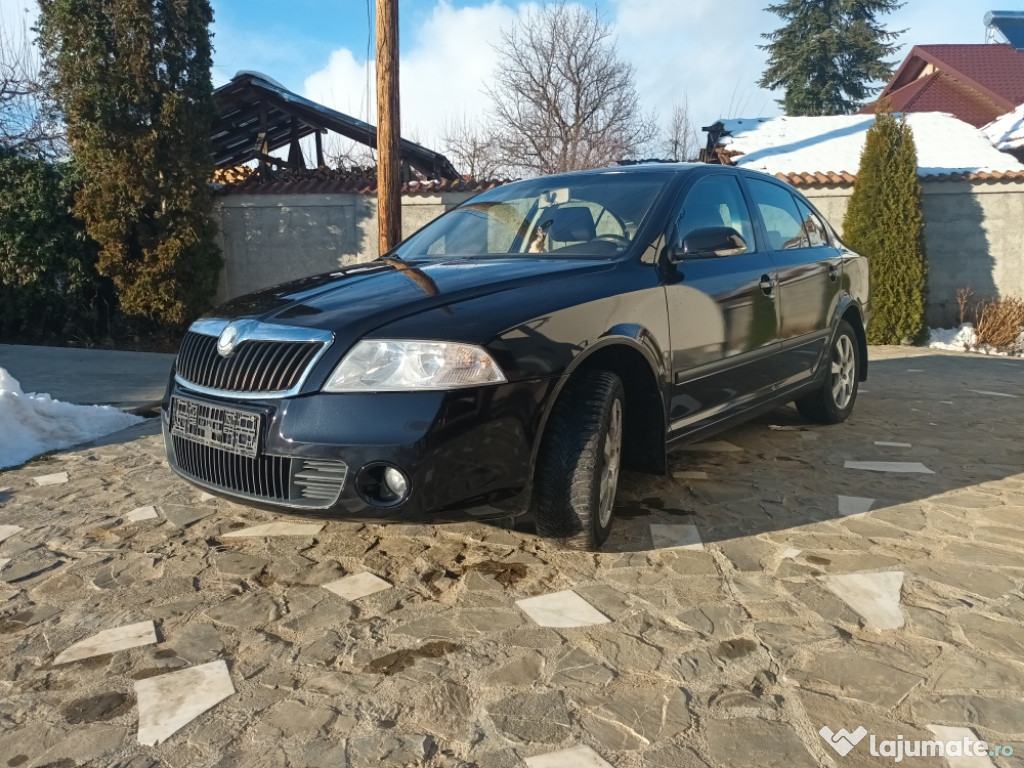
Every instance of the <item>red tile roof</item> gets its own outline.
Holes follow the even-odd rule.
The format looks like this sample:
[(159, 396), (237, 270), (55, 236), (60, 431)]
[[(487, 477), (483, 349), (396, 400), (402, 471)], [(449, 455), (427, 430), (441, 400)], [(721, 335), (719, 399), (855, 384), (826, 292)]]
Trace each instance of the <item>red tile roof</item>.
[[(817, 172), (813, 173), (805, 172), (801, 173), (775, 174), (777, 178), (790, 184), (795, 187), (814, 188), (837, 188), (853, 186), (857, 176), (845, 172), (841, 173), (831, 172), (825, 173)], [(988, 172), (931, 174), (918, 177), (923, 181), (936, 181), (940, 182), (955, 181), (965, 181), (990, 184), (1013, 182), (1024, 182), (1024, 171)]]
[[(221, 186), (216, 193), (223, 195), (273, 195), (296, 194), (346, 194), (377, 195), (376, 177), (333, 179), (307, 179), (290, 181), (264, 182), (253, 176), (240, 183)], [(465, 181), (433, 180), (405, 182), (402, 186), (402, 195), (407, 196), (425, 196), (438, 194), (444, 192), (464, 192), (475, 193), (498, 187), (508, 180), (473, 180)]]
[[(1005, 44), (952, 44), (915, 46), (880, 95), (892, 99), (893, 110), (914, 112), (937, 111), (949, 112), (979, 128), (1024, 102), (1024, 52)], [(926, 76), (921, 75), (930, 64), (936, 71)], [(873, 112), (873, 105), (868, 105), (861, 112)]]
[[(1002, 106), (978, 91), (967, 86), (944, 72), (940, 71), (918, 79), (903, 87), (887, 94), (894, 112), (944, 112), (976, 127), (983, 127), (1006, 112)], [(874, 104), (859, 111), (864, 114), (873, 113)]]

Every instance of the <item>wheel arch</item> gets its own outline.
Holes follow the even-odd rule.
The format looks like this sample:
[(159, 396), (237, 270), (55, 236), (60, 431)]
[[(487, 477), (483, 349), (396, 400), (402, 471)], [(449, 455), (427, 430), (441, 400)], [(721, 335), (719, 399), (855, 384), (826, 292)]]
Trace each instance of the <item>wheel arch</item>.
[(665, 400), (663, 396), (664, 376), (662, 363), (654, 350), (637, 340), (637, 336), (609, 332), (573, 360), (558, 387), (549, 400), (534, 451), (534, 463), (546, 430), (549, 416), (568, 381), (578, 372), (588, 370), (605, 370), (616, 374), (622, 382), (625, 393), (623, 464), (628, 469), (662, 475), (667, 471)]

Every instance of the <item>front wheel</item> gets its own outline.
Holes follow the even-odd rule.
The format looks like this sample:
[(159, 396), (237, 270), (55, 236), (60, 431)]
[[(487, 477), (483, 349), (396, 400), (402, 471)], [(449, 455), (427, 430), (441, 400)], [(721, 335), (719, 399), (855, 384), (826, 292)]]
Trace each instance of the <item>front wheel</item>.
[(828, 370), (823, 384), (820, 389), (797, 400), (796, 405), (798, 410), (804, 418), (818, 423), (835, 424), (844, 421), (852, 412), (856, 398), (861, 368), (856, 335), (853, 329), (847, 321), (841, 320), (838, 325), (826, 363)]
[(608, 371), (586, 371), (575, 374), (563, 390), (550, 416), (538, 457), (534, 503), (538, 534), (560, 540), (566, 547), (597, 551), (609, 535), (621, 464), (624, 415), (624, 388), (618, 376)]

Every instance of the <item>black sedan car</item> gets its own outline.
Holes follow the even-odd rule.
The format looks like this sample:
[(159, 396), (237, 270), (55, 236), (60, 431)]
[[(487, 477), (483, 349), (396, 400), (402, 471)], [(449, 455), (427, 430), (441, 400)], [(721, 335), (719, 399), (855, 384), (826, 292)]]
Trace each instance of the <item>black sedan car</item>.
[(193, 324), (183, 340), (162, 407), (167, 458), (173, 470), (200, 487), (255, 506), (356, 520), (439, 520), (512, 517), (533, 508), (539, 532), (580, 548), (598, 548), (609, 534), (620, 467), (663, 474), (668, 451), (793, 400), (804, 417), (820, 423), (840, 423), (850, 414), (867, 368), (865, 333), (869, 313), (867, 260), (847, 249), (804, 196), (770, 176), (730, 166), (648, 164), (525, 180), (485, 192), (435, 220), (381, 258), (234, 299)]

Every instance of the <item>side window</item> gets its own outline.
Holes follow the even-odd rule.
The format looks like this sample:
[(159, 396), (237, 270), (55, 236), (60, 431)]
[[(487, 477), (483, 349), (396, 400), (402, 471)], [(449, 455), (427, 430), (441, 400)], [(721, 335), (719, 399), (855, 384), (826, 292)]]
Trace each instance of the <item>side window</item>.
[(809, 247), (809, 239), (803, 225), (803, 220), (799, 213), (793, 196), (785, 189), (772, 183), (748, 178), (748, 184), (752, 197), (760, 212), (767, 231), (769, 246), (772, 250), (785, 250)]
[(747, 253), (753, 252), (755, 247), (753, 230), (748, 209), (736, 177), (723, 175), (713, 175), (699, 180), (687, 195), (676, 221), (676, 233), (675, 242), (680, 243), (692, 231), (708, 227), (719, 226), (731, 227), (742, 236), (747, 245)]
[(830, 246), (828, 231), (824, 224), (818, 215), (814, 212), (801, 200), (797, 198), (797, 203), (800, 215), (802, 216), (802, 227), (809, 240), (810, 247)]

